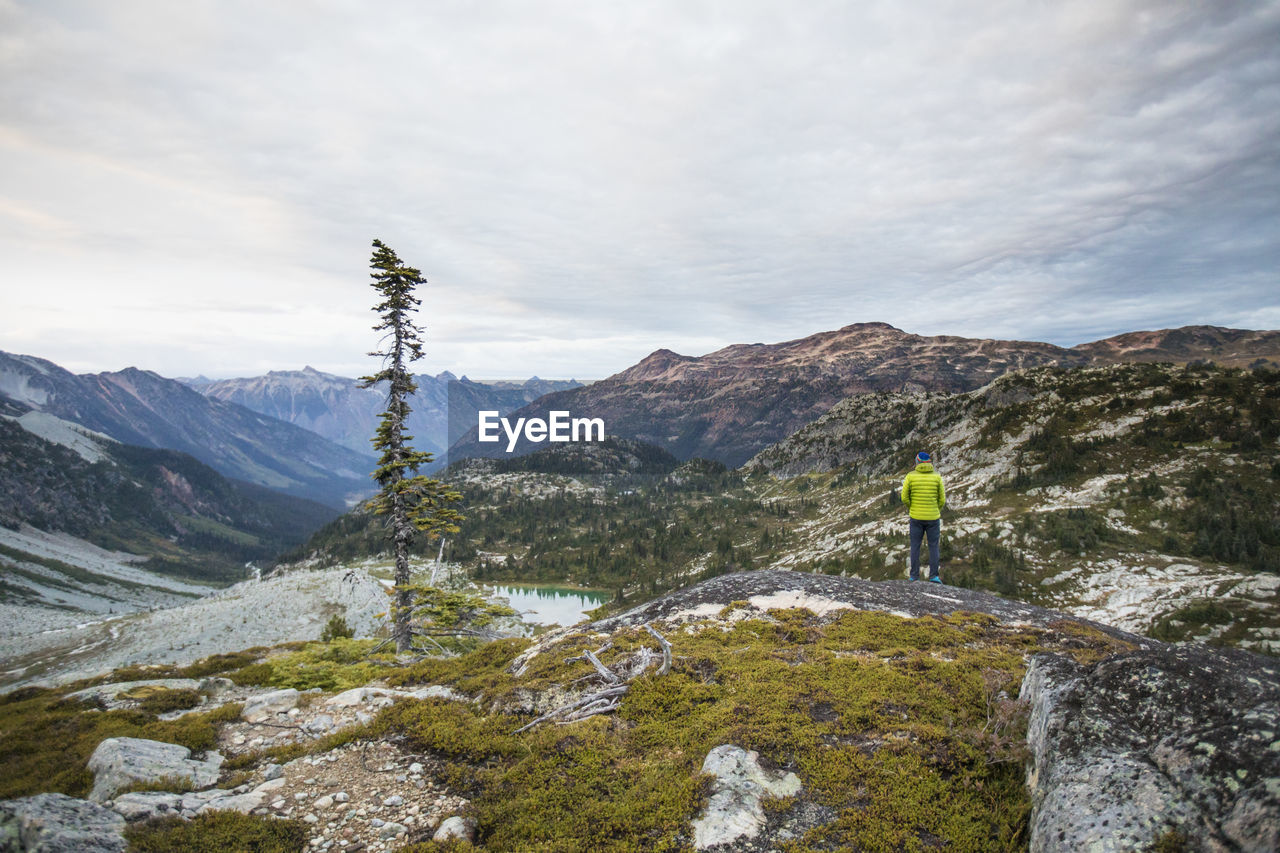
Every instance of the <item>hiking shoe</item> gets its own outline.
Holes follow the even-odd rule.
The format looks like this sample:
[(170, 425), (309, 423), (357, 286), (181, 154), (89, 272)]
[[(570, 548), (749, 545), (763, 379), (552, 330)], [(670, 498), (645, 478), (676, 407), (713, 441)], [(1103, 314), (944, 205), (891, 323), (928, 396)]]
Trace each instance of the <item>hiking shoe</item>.
[(942, 582), (939, 576), (934, 575), (928, 579), (931, 582), (941, 584)]

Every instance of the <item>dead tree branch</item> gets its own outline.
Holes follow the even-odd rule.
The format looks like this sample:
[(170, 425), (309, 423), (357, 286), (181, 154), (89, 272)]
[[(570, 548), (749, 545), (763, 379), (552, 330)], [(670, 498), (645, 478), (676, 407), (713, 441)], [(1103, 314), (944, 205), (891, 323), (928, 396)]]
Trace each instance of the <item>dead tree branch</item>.
[[(513, 734), (519, 734), (529, 730), (542, 723), (554, 720), (560, 725), (576, 722), (598, 714), (609, 713), (618, 709), (622, 697), (629, 689), (631, 682), (648, 668), (651, 651), (647, 648), (641, 648), (642, 664), (632, 677), (624, 681), (601, 662), (598, 656), (613, 645), (611, 640), (595, 652), (585, 649), (582, 655), (564, 659), (566, 663), (581, 660), (591, 663), (596, 672), (609, 686), (603, 690), (587, 695), (547, 713), (514, 731)], [(667, 674), (670, 670), (672, 661), (672, 650), (669, 642), (650, 625), (644, 624), (644, 629), (662, 645), (663, 662), (658, 671), (659, 676)]]
[(670, 670), (672, 662), (672, 649), (670, 643), (652, 627), (647, 623), (643, 626), (645, 630), (658, 640), (662, 647), (663, 651), (663, 663), (657, 674), (661, 676), (667, 674)]

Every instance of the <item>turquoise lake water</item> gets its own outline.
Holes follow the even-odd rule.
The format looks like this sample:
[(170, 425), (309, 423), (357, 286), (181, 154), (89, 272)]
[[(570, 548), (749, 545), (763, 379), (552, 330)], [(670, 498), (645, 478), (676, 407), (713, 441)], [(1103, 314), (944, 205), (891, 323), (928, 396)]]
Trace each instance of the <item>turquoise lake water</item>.
[(585, 618), (585, 611), (592, 610), (606, 601), (609, 596), (608, 592), (544, 586), (533, 586), (494, 584), (485, 586), (495, 594), (508, 599), (512, 608), (520, 612), (526, 622), (543, 625), (557, 624), (564, 626), (575, 624)]

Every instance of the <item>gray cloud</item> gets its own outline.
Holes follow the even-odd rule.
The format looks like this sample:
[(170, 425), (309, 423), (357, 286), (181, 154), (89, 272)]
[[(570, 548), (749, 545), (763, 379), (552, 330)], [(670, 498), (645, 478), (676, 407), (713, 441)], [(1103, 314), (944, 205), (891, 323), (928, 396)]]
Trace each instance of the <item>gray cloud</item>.
[(606, 376), (662, 345), (695, 354), (732, 342), (781, 340), (862, 320), (884, 320), (913, 331), (1079, 342), (1131, 329), (1198, 323), (1280, 325), (1280, 163), (1280, 3), (875, 3), (639, 3), (637, 8), (545, 2), (407, 4), (301, 3), (0, 2), (0, 345), (100, 370), (130, 363), (217, 375), (308, 364), (353, 374), (367, 370), (371, 296), (366, 284), (369, 240), (381, 236), (427, 276), (423, 316), (430, 337), (426, 369), (493, 375)]

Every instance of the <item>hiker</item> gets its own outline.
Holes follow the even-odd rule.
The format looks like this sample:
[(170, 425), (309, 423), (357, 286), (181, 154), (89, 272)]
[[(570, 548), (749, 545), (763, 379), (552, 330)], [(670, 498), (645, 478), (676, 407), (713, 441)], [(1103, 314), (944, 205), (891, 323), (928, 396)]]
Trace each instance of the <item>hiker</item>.
[(901, 500), (909, 509), (910, 565), (910, 581), (918, 580), (920, 575), (920, 550), (922, 539), (927, 536), (929, 552), (929, 582), (941, 583), (939, 572), (940, 513), (945, 503), (945, 491), (942, 479), (934, 469), (929, 452), (920, 451), (916, 456), (914, 469), (904, 477), (901, 492)]

